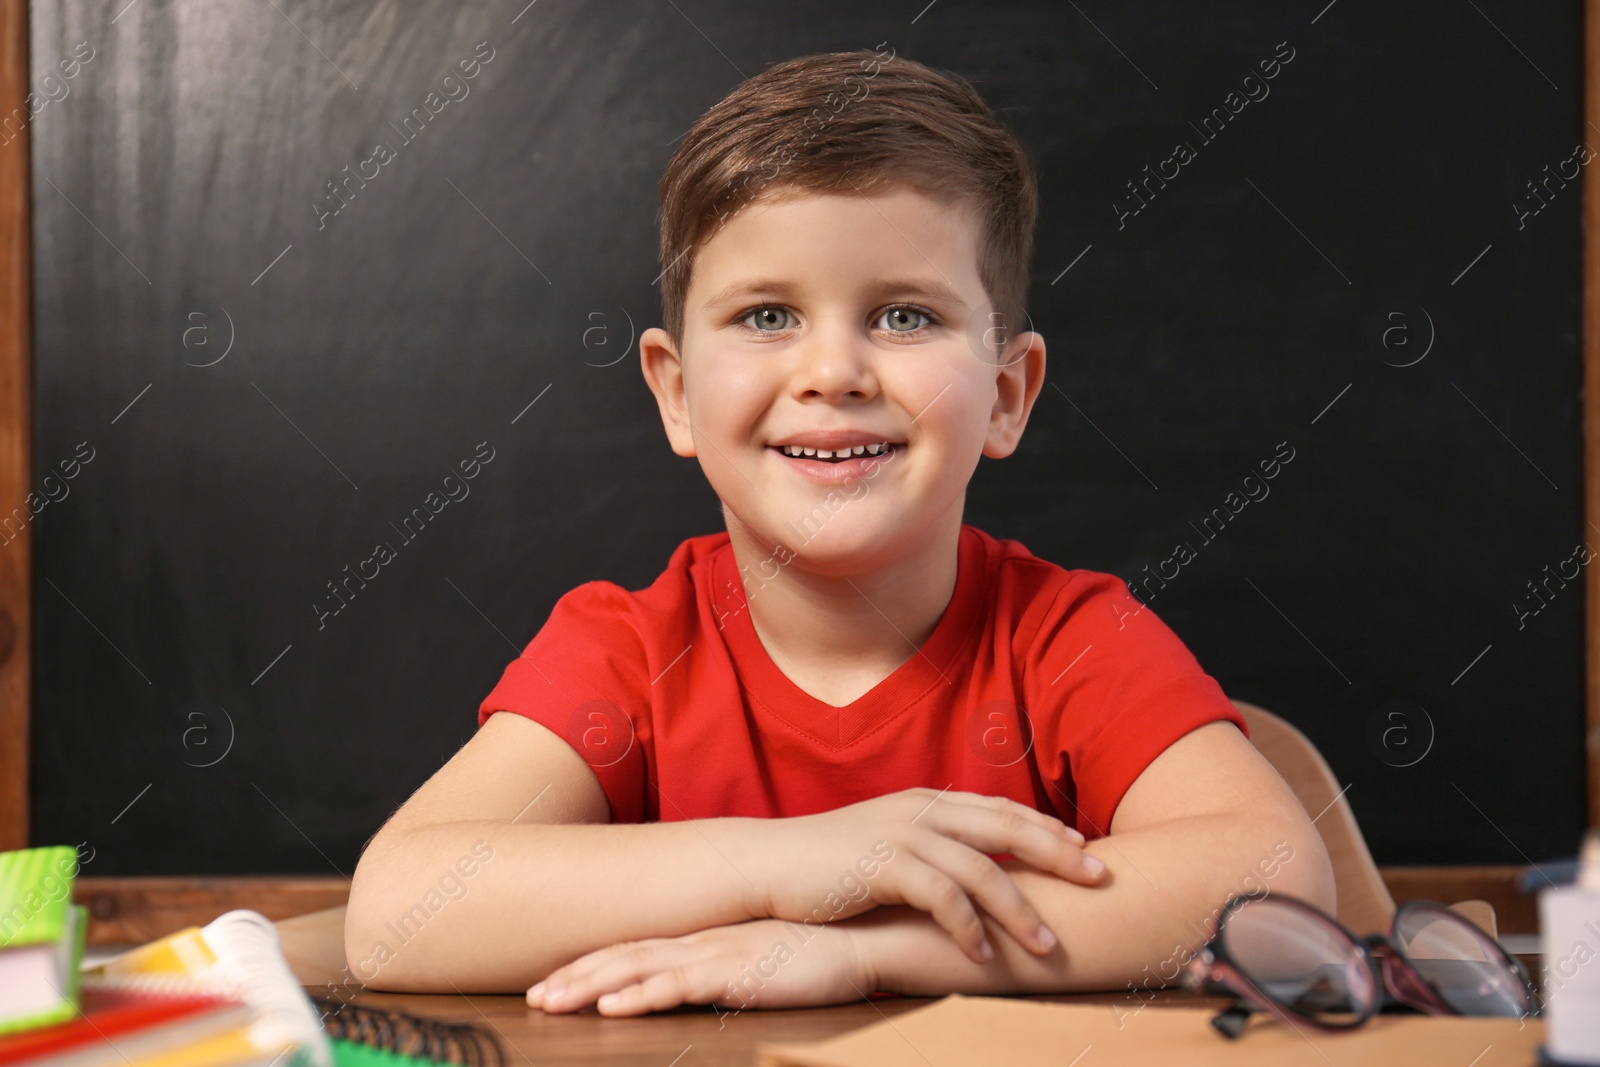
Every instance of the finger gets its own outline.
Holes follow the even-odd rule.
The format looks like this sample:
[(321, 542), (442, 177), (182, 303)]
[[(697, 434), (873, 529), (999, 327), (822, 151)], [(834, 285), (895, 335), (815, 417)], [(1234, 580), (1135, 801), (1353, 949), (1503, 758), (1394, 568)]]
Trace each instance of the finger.
[(534, 991), (570, 986), (577, 980), (588, 974), (596, 964), (613, 955), (630, 943), (623, 943), (590, 952), (551, 971), (539, 982), (529, 989), (529, 1003), (535, 1002)]
[(551, 999), (553, 994), (566, 988), (571, 981), (571, 972), (564, 966), (552, 972), (528, 989), (525, 996), (528, 1006), (549, 1010), (546, 1002)]
[(997, 812), (1007, 812), (1014, 813), (1031, 822), (1036, 822), (1054, 833), (1058, 834), (1080, 845), (1085, 843), (1084, 835), (1076, 829), (1055, 816), (1006, 797), (988, 796), (981, 794), (962, 794), (973, 799), (969, 802), (992, 809)]
[(600, 997), (597, 1003), (598, 1010), (606, 1016), (628, 1016), (667, 1010), (688, 1003), (710, 1003), (721, 991), (710, 992), (705, 988), (710, 976), (701, 974), (699, 967), (679, 966), (650, 975), (641, 981)]
[(1044, 955), (1056, 948), (1056, 937), (1005, 870), (987, 856), (952, 840), (934, 835), (918, 845), (917, 854), (923, 861), (936, 867), (959, 884), (970, 900), (994, 918), (1019, 943), (1038, 955)]
[(929, 813), (922, 827), (987, 853), (1006, 853), (1038, 868), (1079, 884), (1097, 885), (1105, 872), (1102, 862), (1085, 854), (1080, 846), (1034, 821), (1019, 810), (956, 804)]
[(946, 930), (969, 958), (980, 965), (993, 958), (993, 950), (987, 939), (986, 931), (974, 906), (960, 884), (939, 869), (920, 860), (916, 860), (901, 867), (893, 884), (879, 887), (890, 892), (897, 892), (902, 902), (928, 913), (940, 927)]
[(588, 954), (552, 972), (542, 981), (529, 989), (526, 998), (528, 1004), (550, 1012), (576, 1010), (593, 1002), (599, 995), (616, 989), (636, 979), (618, 980), (629, 972), (625, 966), (620, 972), (613, 967), (618, 959), (635, 959), (634, 968), (638, 966), (638, 951), (649, 942), (623, 942)]
[[(995, 796), (963, 791), (946, 791), (942, 793), (929, 789), (917, 791), (927, 794), (929, 799), (938, 798), (938, 804), (954, 803), (977, 807), (996, 812), (1012, 812), (1080, 845), (1086, 843), (1083, 834), (1056, 817), (1006, 797)], [(923, 817), (919, 815), (915, 820), (920, 822)]]
[(694, 951), (676, 939), (652, 939), (615, 947), (617, 951), (603, 950), (605, 954), (583, 973), (577, 974), (560, 987), (547, 986), (544, 995), (544, 1006), (547, 1011), (575, 1010), (598, 1000), (602, 996), (641, 982), (660, 971), (672, 969), (688, 961)]
[(611, 1017), (623, 1017), (639, 1015), (654, 1010), (664, 1010), (676, 1004), (668, 1004), (659, 1009), (653, 1009), (644, 1003), (643, 984), (636, 984), (602, 995), (596, 1002), (597, 1010), (603, 1015)]

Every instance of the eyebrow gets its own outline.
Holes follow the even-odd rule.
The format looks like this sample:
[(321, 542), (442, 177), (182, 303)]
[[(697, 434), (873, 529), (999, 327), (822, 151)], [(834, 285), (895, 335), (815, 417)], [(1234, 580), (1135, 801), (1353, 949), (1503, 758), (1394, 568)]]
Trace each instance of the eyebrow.
[[(892, 293), (920, 297), (963, 309), (969, 306), (950, 286), (939, 280), (924, 278), (886, 279), (872, 282), (866, 290), (877, 297)], [(744, 296), (752, 297), (761, 296), (790, 300), (801, 288), (788, 280), (772, 278), (752, 278), (738, 280), (716, 292), (702, 306), (702, 310), (708, 310), (732, 302), (734, 298)]]

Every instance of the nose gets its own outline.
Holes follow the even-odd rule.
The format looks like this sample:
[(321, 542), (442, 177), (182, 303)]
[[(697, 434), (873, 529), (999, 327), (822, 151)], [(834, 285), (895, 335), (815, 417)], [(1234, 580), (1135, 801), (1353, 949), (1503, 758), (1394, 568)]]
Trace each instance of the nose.
[(791, 394), (797, 399), (816, 397), (833, 403), (851, 396), (860, 400), (869, 399), (878, 392), (874, 363), (874, 349), (869, 339), (842, 322), (814, 330), (790, 351), (795, 362), (790, 381)]

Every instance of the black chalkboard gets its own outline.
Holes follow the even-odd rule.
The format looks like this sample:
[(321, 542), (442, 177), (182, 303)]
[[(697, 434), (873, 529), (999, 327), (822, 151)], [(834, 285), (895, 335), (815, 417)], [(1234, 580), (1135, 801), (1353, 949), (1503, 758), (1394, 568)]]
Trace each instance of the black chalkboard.
[(591, 578), (644, 587), (684, 537), (721, 529), (717, 503), (695, 462), (671, 454), (637, 363), (637, 332), (659, 322), (655, 184), (680, 134), (732, 85), (782, 57), (879, 45), (968, 77), (1016, 130), (1040, 167), (1042, 206), (1029, 311), (1049, 345), (1049, 378), (1017, 455), (979, 464), (965, 519), (1065, 566), (1111, 571), (1131, 581), (1233, 696), (1271, 708), (1303, 728), (1332, 762), (1381, 863), (1520, 863), (1572, 852), (1583, 820), (1581, 578), (1573, 579), (1600, 537), (1581, 520), (1578, 169), (1585, 163), (1579, 3), (999, 3), (483, 2), (386, 5), (67, 0), (32, 6), (33, 76), (46, 102), (33, 117), (35, 479), (47, 496), (35, 527), (31, 835), (95, 848), (90, 874), (350, 872), (367, 837), (475, 728), (476, 706), (563, 592)]

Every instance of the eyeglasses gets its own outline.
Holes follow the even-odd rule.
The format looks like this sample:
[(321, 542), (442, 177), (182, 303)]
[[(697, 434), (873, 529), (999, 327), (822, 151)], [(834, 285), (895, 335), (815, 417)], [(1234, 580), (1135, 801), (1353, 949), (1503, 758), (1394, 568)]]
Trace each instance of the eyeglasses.
[(1522, 1016), (1538, 1014), (1532, 987), (1522, 966), (1469, 920), (1436, 902), (1410, 902), (1397, 909), (1386, 933), (1359, 940), (1339, 922), (1307, 903), (1279, 894), (1256, 893), (1232, 898), (1221, 912), (1214, 937), (1186, 964), (1180, 980), (1187, 990), (1221, 990), (1240, 999), (1211, 1020), (1214, 1028), (1231, 1039), (1242, 1033), (1252, 1012), (1268, 1012), (1290, 1024), (1303, 1023), (1322, 1030), (1345, 1030), (1362, 1024), (1388, 1004), (1399, 1003), (1431, 1015)]

